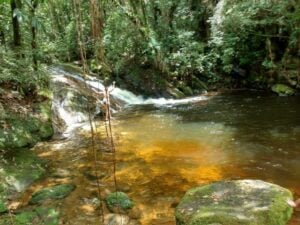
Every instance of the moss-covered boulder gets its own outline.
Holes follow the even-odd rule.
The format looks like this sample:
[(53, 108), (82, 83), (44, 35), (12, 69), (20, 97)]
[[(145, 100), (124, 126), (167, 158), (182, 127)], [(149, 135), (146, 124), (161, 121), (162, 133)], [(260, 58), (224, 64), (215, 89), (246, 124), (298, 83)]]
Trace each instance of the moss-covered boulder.
[(115, 193), (111, 193), (107, 196), (106, 201), (108, 207), (112, 212), (113, 210), (113, 209), (118, 207), (123, 210), (125, 210), (133, 208), (134, 204), (131, 200), (127, 195), (126, 193), (122, 192), (113, 192)]
[(2, 187), (0, 185), (0, 194), (2, 188), (3, 192), (12, 191), (22, 192), (30, 185), (44, 176), (45, 172), (44, 166), (45, 162), (39, 158), (31, 151), (27, 149), (17, 149), (19, 150), (9, 151), (3, 156), (5, 160), (4, 161), (0, 161), (1, 165), (0, 170), (0, 180)]
[(214, 224), (223, 225), (286, 225), (292, 214), (293, 210), (287, 203), (287, 199), (292, 199), (292, 193), (288, 190), (276, 185), (258, 180), (240, 180), (236, 181), (223, 181), (214, 183), (200, 187), (193, 188), (187, 192), (176, 209), (176, 219), (177, 225), (212, 225)]
[(35, 204), (40, 203), (46, 200), (51, 199), (62, 199), (66, 197), (76, 188), (75, 185), (71, 184), (60, 184), (62, 185), (57, 185), (43, 189), (33, 194), (33, 195), (30, 201), (30, 204)]
[(185, 96), (185, 94), (183, 92), (176, 88), (167, 88), (167, 93), (172, 96), (172, 97), (177, 99), (184, 98)]
[(10, 149), (21, 148), (34, 145), (39, 141), (49, 139), (53, 135), (53, 131), (51, 119), (51, 104), (49, 100), (40, 103), (32, 106), (34, 113), (26, 115), (22, 115), (17, 113), (9, 112), (5, 112), (5, 115), (0, 115), (0, 119), (4, 126), (0, 126), (0, 147), (4, 149)]
[(276, 84), (274, 85), (273, 85), (271, 89), (272, 89), (272, 91), (276, 93), (280, 96), (288, 96), (293, 95), (295, 94), (295, 90), (288, 86), (283, 84)]
[(5, 123), (9, 124), (9, 128), (4, 129), (0, 127), (0, 146), (3, 146), (3, 148), (8, 149), (20, 148), (28, 146), (33, 146), (36, 142), (50, 138), (53, 134), (53, 131), (51, 121), (44, 121), (37, 118), (29, 117), (25, 118), (19, 117), (15, 115), (10, 115), (4, 119)]
[(0, 218), (0, 225), (5, 225), (9, 224), (20, 225), (58, 225), (59, 212), (57, 211), (53, 208), (46, 208), (40, 207), (30, 211), (26, 211), (19, 213), (15, 215), (5, 215), (1, 217)]

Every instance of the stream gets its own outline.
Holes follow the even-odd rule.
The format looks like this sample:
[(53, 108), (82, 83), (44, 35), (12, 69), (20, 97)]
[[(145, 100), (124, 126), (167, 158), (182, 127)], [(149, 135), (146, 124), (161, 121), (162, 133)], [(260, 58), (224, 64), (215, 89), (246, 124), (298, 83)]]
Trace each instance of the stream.
[[(299, 153), (300, 129), (300, 97), (278, 97), (268, 93), (249, 91), (218, 94), (210, 94), (196, 101), (178, 102), (168, 102), (164, 104), (139, 104), (127, 105), (119, 112), (114, 115), (112, 120), (114, 137), (116, 145), (116, 174), (118, 191), (126, 192), (135, 204), (134, 208), (127, 214), (138, 223), (135, 224), (175, 225), (174, 210), (180, 199), (189, 188), (215, 181), (226, 179), (259, 179), (280, 185), (293, 191), (295, 197), (300, 197), (300, 157)], [(92, 148), (89, 124), (81, 123), (68, 138), (38, 144), (34, 149), (39, 156), (48, 160), (49, 177), (31, 187), (24, 196), (23, 203), (36, 190), (51, 184), (71, 182), (75, 184), (77, 188), (65, 199), (60, 201), (61, 217), (61, 224), (79, 225), (88, 224), (99, 224), (99, 206), (97, 202), (97, 187), (94, 158)], [(103, 121), (97, 119), (97, 134), (96, 147), (99, 159), (96, 165), (99, 171), (101, 194), (103, 198), (110, 192), (114, 191), (113, 172), (113, 156), (108, 145)], [(289, 225), (295, 225), (300, 223), (300, 213), (296, 211)]]

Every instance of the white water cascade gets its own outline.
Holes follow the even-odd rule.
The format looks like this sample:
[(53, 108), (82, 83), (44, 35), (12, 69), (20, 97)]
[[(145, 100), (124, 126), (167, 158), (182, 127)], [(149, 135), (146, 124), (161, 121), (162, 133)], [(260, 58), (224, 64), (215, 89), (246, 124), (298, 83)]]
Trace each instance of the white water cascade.
[(209, 18), (209, 21), (211, 25), (211, 32), (212, 42), (217, 45), (219, 46), (223, 44), (223, 36), (224, 34), (222, 30), (222, 26), (224, 15), (224, 10), (226, 2), (226, 0), (219, 0), (214, 10), (214, 12), (213, 16)]
[[(102, 81), (94, 77), (88, 75), (83, 78), (83, 75), (78, 72), (74, 71), (69, 72), (63, 68), (55, 67), (50, 69), (53, 95), (53, 102), (52, 107), (54, 126), (54, 130), (59, 134), (63, 134), (64, 136), (81, 123), (88, 120), (88, 112), (87, 105), (92, 102), (92, 110), (93, 116), (101, 111), (101, 104), (104, 97), (104, 90), (105, 88)], [(130, 91), (111, 86), (107, 89), (110, 90), (111, 102), (111, 107), (114, 113), (115, 112), (124, 107), (128, 107), (132, 105), (153, 105), (160, 107), (191, 103), (207, 100), (208, 97), (204, 96), (198, 96), (181, 99), (151, 98), (145, 98), (142, 96), (138, 96), (131, 92)]]

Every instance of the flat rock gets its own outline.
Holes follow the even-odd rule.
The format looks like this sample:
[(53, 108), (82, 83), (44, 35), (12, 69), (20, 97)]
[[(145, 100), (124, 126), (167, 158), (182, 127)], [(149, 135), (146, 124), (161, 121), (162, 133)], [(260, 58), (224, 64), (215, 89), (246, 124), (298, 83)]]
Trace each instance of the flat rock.
[(256, 225), (286, 225), (289, 219), (291, 218), (293, 210), (287, 203), (287, 199), (292, 199), (292, 193), (288, 190), (277, 185), (258, 180), (239, 180), (235, 181), (222, 181), (191, 189), (187, 192), (179, 204), (176, 209), (176, 219), (177, 225)]
[(104, 225), (129, 225), (130, 221), (130, 218), (128, 216), (120, 214), (108, 214), (106, 215), (105, 216), (104, 221)]

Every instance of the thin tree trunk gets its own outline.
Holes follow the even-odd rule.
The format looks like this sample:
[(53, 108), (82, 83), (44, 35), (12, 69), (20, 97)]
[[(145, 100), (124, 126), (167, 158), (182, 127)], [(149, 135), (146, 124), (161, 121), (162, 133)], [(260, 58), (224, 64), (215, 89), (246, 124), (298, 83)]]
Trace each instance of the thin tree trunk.
[[(31, 44), (32, 50), (33, 67), (36, 72), (38, 69), (37, 53), (37, 49), (36, 32), (36, 24), (32, 24), (31, 28), (32, 38)], [(35, 19), (35, 12), (38, 5), (38, 1), (36, 0), (32, 0), (31, 2), (32, 6), (31, 11), (32, 20)]]
[(102, 5), (97, 1), (99, 0), (90, 0), (91, 23), (92, 29), (92, 36), (94, 44), (95, 52), (96, 59), (98, 64), (101, 65), (102, 69), (101, 69), (104, 74), (109, 73), (111, 73), (111, 69), (107, 63), (105, 58), (105, 54), (102, 42), (103, 40), (103, 30), (104, 26), (103, 9)]
[(21, 45), (21, 40), (20, 25), (17, 16), (15, 16), (15, 11), (19, 8), (21, 7), (20, 1), (18, 0), (11, 0), (11, 13), (12, 17), (13, 33), (13, 43), (14, 47), (20, 47)]
[(5, 51), (6, 49), (6, 43), (5, 32), (2, 30), (0, 30), (0, 42), (2, 46), (3, 44)]

